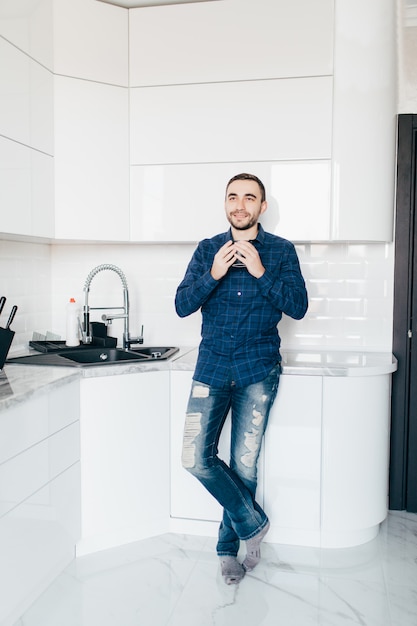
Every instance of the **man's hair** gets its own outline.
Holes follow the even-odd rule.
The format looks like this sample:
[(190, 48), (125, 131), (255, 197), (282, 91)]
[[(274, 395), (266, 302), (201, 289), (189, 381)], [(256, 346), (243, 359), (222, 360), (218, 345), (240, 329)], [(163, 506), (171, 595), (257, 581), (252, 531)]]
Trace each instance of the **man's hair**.
[(266, 194), (265, 187), (261, 180), (255, 175), (247, 173), (242, 173), (232, 177), (227, 184), (226, 189), (226, 197), (227, 195), (227, 190), (231, 183), (237, 180), (251, 180), (257, 183), (260, 189), (261, 193), (261, 202), (264, 202), (266, 199)]

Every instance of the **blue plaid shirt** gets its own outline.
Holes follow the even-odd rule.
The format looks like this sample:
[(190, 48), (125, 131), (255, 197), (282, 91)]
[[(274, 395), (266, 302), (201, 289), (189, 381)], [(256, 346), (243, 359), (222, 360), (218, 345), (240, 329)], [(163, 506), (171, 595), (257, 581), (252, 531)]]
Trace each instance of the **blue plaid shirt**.
[(184, 278), (177, 290), (175, 301), (176, 311), (180, 317), (186, 317), (201, 308), (202, 314), (201, 340), (198, 358), (193, 379), (220, 388), (229, 385), (232, 381), (240, 388), (264, 379), (281, 358), (279, 353), (280, 341), (277, 326), (283, 313), (295, 319), (304, 317), (308, 305), (307, 294), (294, 245), (285, 239), (265, 232), (260, 224), (257, 237), (253, 242), (259, 253), (266, 272), (257, 280), (244, 267), (231, 267), (226, 275), (218, 281), (213, 279), (210, 272), (215, 254), (223, 244), (232, 239), (231, 230), (200, 242), (189, 264)]

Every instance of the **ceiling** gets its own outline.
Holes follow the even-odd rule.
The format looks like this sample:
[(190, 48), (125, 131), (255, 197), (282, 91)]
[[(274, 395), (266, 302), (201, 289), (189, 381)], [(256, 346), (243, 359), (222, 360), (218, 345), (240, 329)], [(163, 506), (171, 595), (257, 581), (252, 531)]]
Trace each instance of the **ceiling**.
[(191, 3), (203, 2), (218, 1), (216, 0), (97, 0), (103, 2), (126, 8), (133, 8), (166, 5), (178, 4)]

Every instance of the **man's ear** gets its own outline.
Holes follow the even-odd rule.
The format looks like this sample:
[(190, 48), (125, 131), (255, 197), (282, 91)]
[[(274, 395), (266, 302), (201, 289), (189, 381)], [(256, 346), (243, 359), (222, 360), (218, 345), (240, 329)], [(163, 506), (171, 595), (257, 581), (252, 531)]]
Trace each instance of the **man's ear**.
[(266, 200), (261, 203), (261, 212), (260, 212), (261, 214), (265, 212), (267, 209), (267, 202)]

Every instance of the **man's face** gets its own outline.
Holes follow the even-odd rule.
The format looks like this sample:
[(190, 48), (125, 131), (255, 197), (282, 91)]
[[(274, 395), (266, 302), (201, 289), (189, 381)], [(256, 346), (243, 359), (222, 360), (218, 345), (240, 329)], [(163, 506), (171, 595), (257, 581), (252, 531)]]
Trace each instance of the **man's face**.
[(229, 222), (236, 230), (245, 230), (249, 229), (257, 223), (259, 216), (266, 210), (267, 206), (266, 201), (261, 202), (261, 191), (256, 181), (250, 180), (236, 180), (231, 183), (227, 189), (226, 193), (225, 206), (226, 215)]

